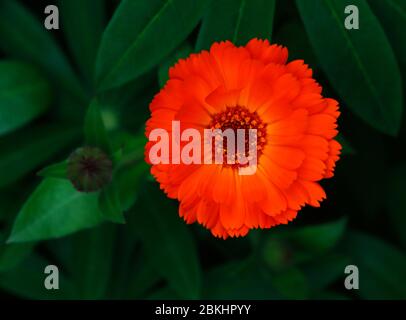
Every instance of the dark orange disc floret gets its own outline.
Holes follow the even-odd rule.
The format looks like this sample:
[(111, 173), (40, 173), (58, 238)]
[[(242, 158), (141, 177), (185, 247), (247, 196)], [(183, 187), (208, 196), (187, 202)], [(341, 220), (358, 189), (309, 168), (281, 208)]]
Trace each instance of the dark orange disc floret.
[[(256, 130), (255, 140), (255, 146), (257, 153), (257, 158), (259, 158), (266, 144), (266, 126), (256, 112), (250, 112), (247, 108), (239, 106), (232, 107), (226, 107), (226, 110), (212, 115), (212, 119), (208, 127), (211, 130), (220, 129), (223, 133), (228, 129), (232, 129), (235, 134), (235, 141), (237, 141), (237, 130), (241, 129), (245, 130), (245, 143), (244, 156), (248, 158), (249, 156), (250, 145), (249, 134), (249, 129), (253, 129)], [(229, 164), (227, 161), (228, 153), (227, 146), (227, 142), (224, 138), (223, 145), (223, 166), (229, 166), (235, 169), (241, 167), (248, 166), (249, 163), (241, 164), (240, 159), (240, 155), (234, 149), (234, 164)], [(215, 153), (213, 150), (213, 159)]]

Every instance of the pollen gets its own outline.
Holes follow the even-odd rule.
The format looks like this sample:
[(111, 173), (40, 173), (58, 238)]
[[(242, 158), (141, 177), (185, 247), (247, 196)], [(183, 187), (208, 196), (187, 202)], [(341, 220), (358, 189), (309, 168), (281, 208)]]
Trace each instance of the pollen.
[(231, 164), (227, 161), (228, 157), (227, 142), (225, 138), (223, 141), (223, 162), (225, 166), (230, 166), (235, 169), (248, 165), (248, 164), (241, 164), (241, 159), (244, 155), (247, 159), (252, 159), (253, 155), (249, 153), (250, 148), (249, 133), (250, 128), (256, 130), (255, 142), (256, 144), (257, 158), (259, 158), (267, 142), (266, 137), (266, 124), (261, 119), (259, 115), (255, 112), (251, 112), (246, 108), (242, 106), (234, 106), (232, 107), (228, 106), (224, 111), (214, 114), (208, 127), (211, 130), (219, 129), (223, 132), (228, 129), (233, 129), (235, 136), (235, 141), (237, 141), (237, 129), (245, 129), (245, 153), (243, 154), (236, 152), (233, 156), (235, 163)]

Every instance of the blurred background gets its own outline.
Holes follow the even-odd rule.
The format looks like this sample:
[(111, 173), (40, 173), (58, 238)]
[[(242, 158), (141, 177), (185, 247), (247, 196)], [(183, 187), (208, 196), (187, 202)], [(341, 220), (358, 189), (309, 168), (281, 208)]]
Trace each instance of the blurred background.
[[(0, 297), (38, 299), (349, 299), (406, 299), (406, 293), (406, 132), (403, 112), (406, 62), (406, 1), (400, 0), (249, 0), (116, 0), (54, 0), (59, 10), (59, 29), (47, 30), (44, 26), (46, 1), (0, 0)], [(177, 59), (209, 47), (212, 42), (227, 39), (241, 46), (254, 37), (265, 38), (288, 47), (290, 60), (303, 58), (313, 69), (315, 79), (321, 83), (324, 95), (339, 100), (341, 107), (339, 139), (344, 148), (333, 179), (321, 182), (328, 196), (320, 208), (304, 208), (290, 225), (253, 231), (245, 238), (218, 240), (200, 225), (186, 225), (177, 215), (177, 201), (168, 200), (151, 177), (143, 160), (144, 124), (149, 115), (148, 104), (166, 81), (168, 69)], [(114, 160), (115, 169), (112, 182), (99, 192), (81, 193), (75, 190), (66, 178), (66, 161), (70, 154), (86, 142), (106, 148)], [(45, 267), (51, 264), (59, 268), (59, 290), (44, 289)], [(357, 265), (359, 272), (359, 290), (347, 290), (344, 286), (346, 265)], [(343, 22), (349, 14), (344, 12), (347, 5), (357, 5), (359, 16), (359, 29), (347, 30)]]

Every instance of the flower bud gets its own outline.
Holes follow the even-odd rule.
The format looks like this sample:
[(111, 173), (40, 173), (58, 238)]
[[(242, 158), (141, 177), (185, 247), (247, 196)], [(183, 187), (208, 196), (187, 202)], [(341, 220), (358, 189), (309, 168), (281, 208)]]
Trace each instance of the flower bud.
[(68, 159), (67, 176), (77, 190), (81, 192), (93, 192), (101, 189), (111, 181), (113, 167), (112, 162), (106, 154), (100, 149), (96, 147), (84, 146), (86, 147), (79, 148), (72, 153)]

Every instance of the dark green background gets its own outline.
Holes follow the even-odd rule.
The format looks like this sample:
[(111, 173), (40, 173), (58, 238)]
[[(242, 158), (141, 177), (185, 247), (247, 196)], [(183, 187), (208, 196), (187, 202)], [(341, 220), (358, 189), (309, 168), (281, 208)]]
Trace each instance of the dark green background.
[[(61, 30), (48, 31), (43, 27), (45, 1), (27, 1), (1, 0), (0, 8), (0, 296), (41, 299), (150, 299), (159, 298), (340, 299), (406, 299), (406, 152), (406, 134), (403, 107), (404, 83), (401, 78), (406, 71), (406, 1), (400, 0), (275, 0), (122, 0), (56, 0), (60, 10)], [(257, 230), (240, 239), (218, 240), (200, 225), (187, 226), (178, 216), (176, 202), (167, 199), (150, 176), (143, 160), (144, 124), (149, 115), (148, 104), (166, 80), (168, 67), (179, 58), (209, 47), (212, 42), (228, 39), (241, 46), (254, 37), (266, 38), (288, 47), (290, 60), (301, 58), (313, 68), (315, 78), (323, 85), (323, 94), (341, 102), (340, 139), (344, 148), (333, 179), (321, 182), (329, 195), (320, 208), (304, 208), (292, 223), (269, 230)], [(72, 151), (85, 144), (99, 146), (111, 155), (115, 168), (113, 181), (99, 192), (87, 194), (77, 192), (66, 178), (66, 159)], [(60, 291), (44, 290), (44, 267), (49, 264), (58, 265), (60, 272)], [(360, 289), (349, 291), (344, 288), (344, 267), (350, 264), (358, 265), (360, 275)], [(360, 30), (344, 29), (344, 7), (349, 4), (358, 5), (360, 17)]]

